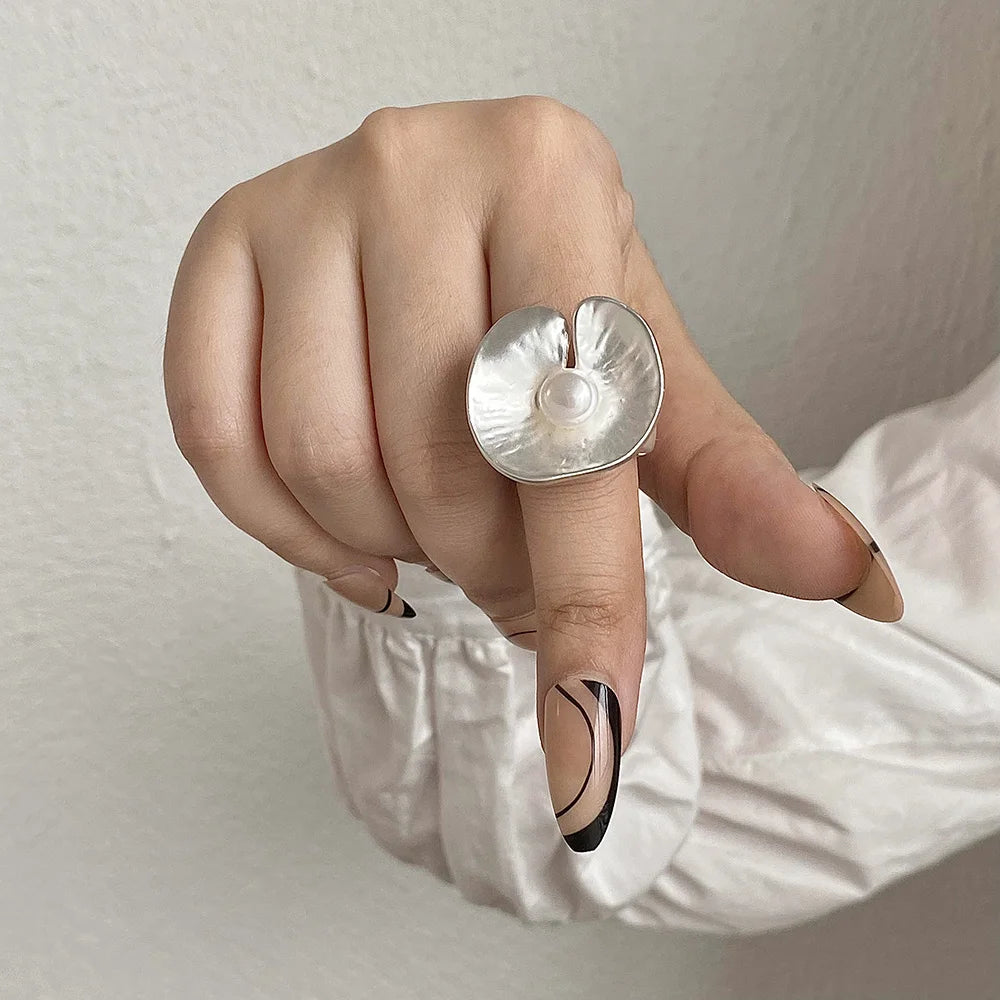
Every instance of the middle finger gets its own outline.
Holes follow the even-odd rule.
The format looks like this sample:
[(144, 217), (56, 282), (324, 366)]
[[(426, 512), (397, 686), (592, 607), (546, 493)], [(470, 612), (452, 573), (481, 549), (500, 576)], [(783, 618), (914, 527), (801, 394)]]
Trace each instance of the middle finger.
[(534, 619), (531, 574), (515, 486), (485, 463), (472, 438), (465, 412), (465, 386), (472, 354), (490, 324), (489, 279), (481, 237), (474, 220), (454, 211), (444, 191), (439, 198), (425, 191), (419, 198), (420, 213), (414, 214), (414, 200), (372, 199), (370, 224), (362, 228), (361, 250), (374, 400), (381, 449), (389, 478), (411, 531), (430, 560), (465, 591), (515, 643), (534, 649)]

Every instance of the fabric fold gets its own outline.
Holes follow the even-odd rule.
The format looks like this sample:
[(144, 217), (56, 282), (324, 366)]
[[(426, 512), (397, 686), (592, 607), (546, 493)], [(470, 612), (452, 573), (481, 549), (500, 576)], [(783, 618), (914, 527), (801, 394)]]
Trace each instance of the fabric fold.
[(642, 516), (649, 626), (636, 732), (622, 760), (615, 812), (600, 848), (587, 855), (568, 850), (552, 817), (535, 715), (534, 657), (506, 641), (457, 588), (403, 565), (400, 588), (420, 611), (415, 621), (379, 619), (347, 603), (305, 572), (297, 574), (323, 729), (339, 787), (349, 806), (387, 850), (454, 883), (468, 899), (537, 922), (614, 916), (633, 924), (742, 934), (792, 925), (855, 901), (1000, 829), (1000, 360), (960, 395), (888, 418), (862, 436), (819, 482), (843, 501), (878, 540), (906, 597), (906, 615), (894, 626), (862, 619), (832, 602), (802, 602), (737, 585), (704, 562), (689, 540), (643, 497)]

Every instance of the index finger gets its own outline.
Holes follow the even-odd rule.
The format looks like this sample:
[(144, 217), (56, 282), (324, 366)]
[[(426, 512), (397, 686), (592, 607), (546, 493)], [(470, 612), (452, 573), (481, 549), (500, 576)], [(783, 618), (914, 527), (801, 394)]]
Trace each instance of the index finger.
[[(559, 828), (569, 846), (576, 851), (594, 850), (605, 834), (615, 800), (621, 753), (633, 730), (646, 638), (645, 592), (639, 519), (637, 466), (634, 460), (609, 470), (545, 485), (517, 485), (533, 580), (537, 628), (537, 709), (551, 797)], [(523, 306), (542, 305), (554, 308), (569, 320), (581, 300), (597, 294), (626, 299), (623, 246), (633, 225), (610, 148), (591, 137), (581, 144), (570, 121), (552, 144), (556, 156), (549, 169), (526, 175), (496, 203), (488, 236), (493, 320)], [(591, 170), (593, 160), (607, 161), (607, 169)]]
[(646, 637), (646, 614), (636, 462), (630, 461), (611, 470), (550, 485), (519, 484), (518, 489), (534, 584), (538, 638), (537, 680), (542, 741), (552, 804), (563, 837), (577, 851), (593, 850), (604, 836), (615, 800), (621, 752), (632, 736)]

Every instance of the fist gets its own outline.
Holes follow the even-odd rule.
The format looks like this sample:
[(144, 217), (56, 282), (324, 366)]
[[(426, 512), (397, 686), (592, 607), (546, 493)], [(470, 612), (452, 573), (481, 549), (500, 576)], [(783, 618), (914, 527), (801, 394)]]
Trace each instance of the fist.
[[(545, 733), (559, 713), (544, 708), (548, 691), (591, 691), (590, 723), (608, 727), (620, 705), (617, 747), (627, 746), (634, 722), (646, 630), (638, 497), (640, 487), (689, 534), (712, 565), (747, 584), (812, 599), (840, 596), (859, 584), (872, 558), (857, 536), (820, 496), (801, 483), (774, 443), (727, 394), (691, 343), (634, 225), (633, 206), (612, 146), (588, 119), (551, 99), (528, 97), (376, 111), (343, 140), (236, 186), (206, 212), (181, 262), (170, 310), (164, 362), (167, 399), (178, 445), (225, 516), (287, 561), (323, 576), (334, 590), (372, 612), (409, 618), (415, 612), (397, 592), (396, 559), (434, 567), (462, 589), (512, 642), (537, 652), (539, 722), (554, 796), (574, 797), (573, 749), (551, 748)], [(515, 484), (487, 465), (472, 439), (465, 413), (465, 384), (475, 349), (494, 320), (519, 307), (544, 304), (571, 318), (577, 303), (591, 295), (613, 296), (641, 313), (657, 338), (666, 378), (654, 450), (615, 468), (550, 485)], [(601, 799), (591, 788), (576, 803)]]

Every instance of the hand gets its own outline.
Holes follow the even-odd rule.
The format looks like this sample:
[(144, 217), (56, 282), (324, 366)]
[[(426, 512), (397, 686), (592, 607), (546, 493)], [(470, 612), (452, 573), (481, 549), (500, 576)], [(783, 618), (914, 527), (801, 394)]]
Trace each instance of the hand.
[[(396, 594), (396, 559), (434, 565), (455, 582), (513, 641), (537, 649), (539, 723), (559, 825), (573, 847), (587, 850), (602, 836), (614, 796), (619, 751), (631, 739), (647, 632), (637, 490), (641, 487), (692, 538), (711, 565), (751, 586), (811, 599), (840, 596), (860, 584), (872, 559), (856, 535), (797, 475), (774, 443), (725, 391), (691, 343), (634, 225), (632, 206), (612, 147), (588, 119), (547, 98), (522, 98), (377, 111), (351, 136), (233, 188), (202, 218), (183, 257), (171, 305), (164, 362), (167, 397), (178, 445), (225, 516), (291, 563), (322, 575), (331, 587), (371, 610), (407, 617), (413, 612)], [(658, 338), (667, 383), (655, 450), (640, 461), (557, 485), (518, 486), (497, 474), (478, 453), (466, 423), (464, 392), (471, 356), (490, 323), (515, 308), (544, 303), (571, 317), (577, 302), (593, 293), (614, 296), (643, 314)]]

